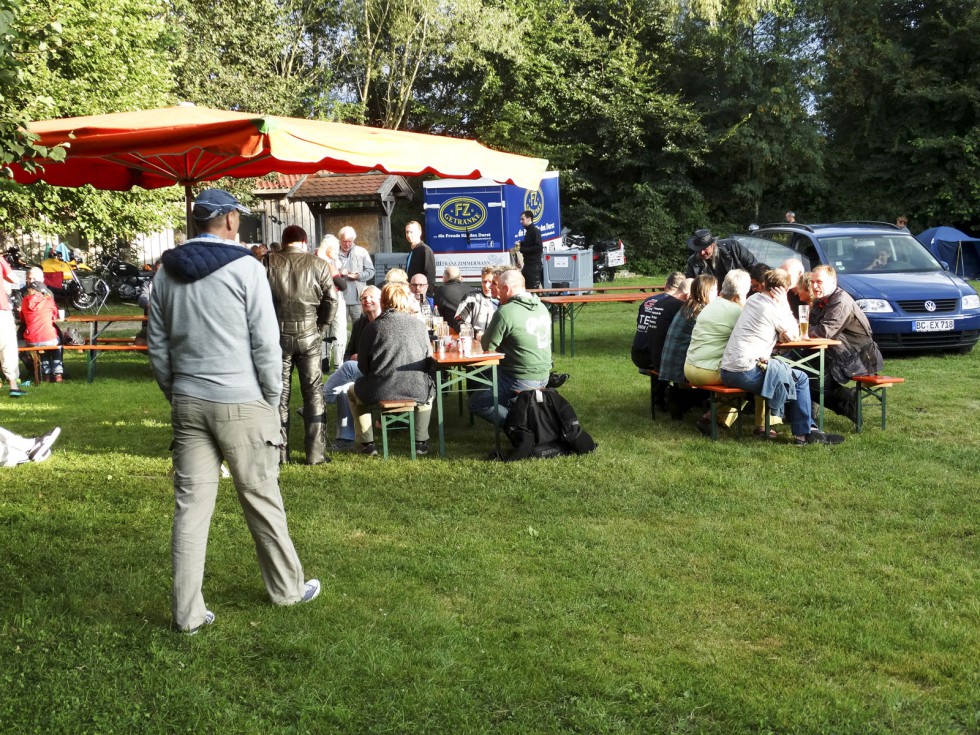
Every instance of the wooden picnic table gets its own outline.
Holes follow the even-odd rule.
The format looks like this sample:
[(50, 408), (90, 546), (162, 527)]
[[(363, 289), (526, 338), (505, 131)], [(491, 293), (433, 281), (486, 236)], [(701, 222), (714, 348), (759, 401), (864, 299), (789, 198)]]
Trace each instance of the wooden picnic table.
[[(825, 338), (812, 338), (806, 337), (794, 341), (777, 343), (774, 349), (774, 356), (785, 362), (792, 368), (798, 368), (810, 374), (818, 376), (819, 386), (819, 406), (818, 429), (823, 432), (824, 424), (824, 394), (825, 372), (825, 354), (828, 347), (843, 344), (840, 340)], [(803, 399), (808, 401), (808, 396)]]
[[(634, 303), (642, 301), (650, 297), (650, 293), (633, 291), (628, 293), (624, 292), (581, 294), (569, 294), (541, 297), (542, 302), (557, 310), (559, 324), (560, 344), (560, 354), (565, 355), (565, 346), (566, 318), (569, 322), (571, 357), (575, 355), (574, 325), (576, 313), (589, 304), (598, 303)], [(554, 349), (554, 338), (551, 343)]]
[(85, 351), (87, 355), (87, 379), (90, 383), (94, 381), (97, 361), (102, 353), (115, 351), (138, 352), (147, 353), (147, 346), (135, 344), (132, 338), (116, 338), (103, 336), (111, 325), (121, 323), (132, 323), (141, 325), (147, 321), (147, 317), (141, 313), (135, 314), (74, 314), (66, 317), (62, 322), (70, 325), (77, 324), (88, 324), (88, 339), (84, 345), (62, 345), (65, 350)]
[(582, 293), (589, 293), (593, 292), (600, 293), (622, 291), (658, 292), (664, 290), (664, 284), (658, 285), (639, 286), (633, 285), (594, 285), (590, 287), (577, 287), (573, 288), (563, 287), (527, 289), (528, 292), (540, 295), (545, 294)]
[[(436, 366), (436, 411), (439, 439), (439, 449), (440, 457), (445, 457), (445, 437), (443, 395), (457, 385), (460, 391), (470, 390), (469, 385), (473, 384), (483, 387), (488, 387), (492, 390), (495, 412), (498, 405), (497, 366), (504, 357), (502, 353), (484, 351), (480, 343), (474, 340), (470, 353), (464, 356), (459, 352), (455, 340), (450, 348), (443, 351), (436, 350), (432, 356)], [(496, 450), (500, 452), (500, 428), (494, 423)]]

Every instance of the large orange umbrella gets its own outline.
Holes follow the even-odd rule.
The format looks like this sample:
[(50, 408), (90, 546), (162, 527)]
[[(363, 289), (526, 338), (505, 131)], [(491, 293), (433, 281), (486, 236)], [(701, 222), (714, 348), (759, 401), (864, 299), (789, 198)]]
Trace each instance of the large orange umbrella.
[(256, 177), (271, 173), (312, 173), (322, 169), (337, 173), (360, 173), (375, 171), (398, 175), (433, 174), (449, 178), (484, 178), (536, 189), (548, 164), (546, 160), (495, 151), (469, 140), (320, 121), (216, 110), (190, 105), (169, 108), (32, 122), (26, 128), (39, 137), (38, 143), (45, 146), (68, 145), (64, 162), (40, 161), (44, 169), (31, 172), (13, 164), (14, 178), (21, 183), (44, 181), (52, 185), (75, 187), (87, 184), (106, 190), (152, 189), (178, 184), (185, 186), (190, 221), (190, 185), (229, 176), (241, 178)]

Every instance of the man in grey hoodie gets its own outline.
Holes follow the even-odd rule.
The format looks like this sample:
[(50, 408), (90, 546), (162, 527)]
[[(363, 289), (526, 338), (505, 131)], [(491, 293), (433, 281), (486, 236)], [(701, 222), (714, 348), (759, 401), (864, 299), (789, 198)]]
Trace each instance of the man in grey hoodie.
[(216, 618), (203, 601), (202, 587), (208, 532), (217, 494), (221, 461), (227, 461), (253, 539), (266, 589), (274, 605), (289, 605), (314, 599), (321, 590), (317, 579), (304, 582), (303, 569), (290, 538), (278, 482), (280, 433), (278, 407), (282, 385), (282, 360), (276, 316), (265, 270), (248, 249), (235, 242), (241, 212), (250, 213), (232, 194), (213, 188), (198, 195), (192, 214), (201, 234), (177, 248), (165, 252), (155, 278), (149, 305), (148, 350), (155, 379), (172, 406), (175, 510), (172, 537), (173, 586), (172, 609), (176, 628), (193, 635)]

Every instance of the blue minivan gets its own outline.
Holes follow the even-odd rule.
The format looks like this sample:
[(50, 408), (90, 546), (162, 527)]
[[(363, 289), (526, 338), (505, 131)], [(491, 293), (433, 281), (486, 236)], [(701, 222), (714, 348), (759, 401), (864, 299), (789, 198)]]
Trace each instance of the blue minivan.
[(807, 271), (819, 264), (830, 264), (838, 272), (838, 284), (852, 296), (868, 318), (881, 351), (898, 352), (952, 350), (968, 353), (980, 338), (980, 296), (966, 281), (950, 273), (908, 232), (888, 223), (842, 222), (822, 225), (785, 224), (766, 225), (747, 235), (735, 235), (735, 239), (750, 250), (760, 262), (776, 267), (792, 257), (801, 259)]

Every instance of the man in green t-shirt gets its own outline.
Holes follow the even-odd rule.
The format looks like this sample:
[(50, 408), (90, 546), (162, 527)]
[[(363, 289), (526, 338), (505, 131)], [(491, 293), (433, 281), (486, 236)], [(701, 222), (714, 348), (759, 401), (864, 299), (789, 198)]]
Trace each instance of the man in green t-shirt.
[(517, 270), (507, 270), (498, 278), (498, 293), (500, 306), (480, 340), (484, 350), (501, 352), (505, 355), (497, 370), (498, 407), (495, 414), (492, 391), (488, 389), (474, 393), (470, 401), (470, 409), (473, 414), (499, 425), (503, 424), (511, 405), (520, 392), (546, 387), (551, 367), (551, 315), (536, 295), (526, 292), (524, 276)]

